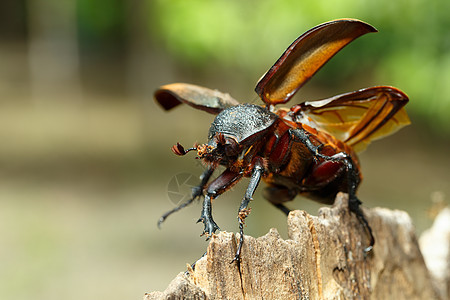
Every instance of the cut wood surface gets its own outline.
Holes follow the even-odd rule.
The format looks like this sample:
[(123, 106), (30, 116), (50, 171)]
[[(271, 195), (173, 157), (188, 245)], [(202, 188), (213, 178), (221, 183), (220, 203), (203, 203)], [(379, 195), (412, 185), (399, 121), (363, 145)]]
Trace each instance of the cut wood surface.
[(397, 299), (440, 299), (420, 251), (411, 220), (407, 213), (401, 211), (378, 208), (364, 210), (376, 240), (373, 250), (366, 255), (363, 250), (369, 243), (368, 236), (363, 227), (354, 215), (348, 211), (348, 195), (339, 193), (333, 206), (320, 209), (319, 216), (312, 216), (303, 211), (292, 211), (288, 218), (288, 231), (289, 239), (283, 240), (275, 229), (260, 238), (244, 236), (240, 267), (235, 263), (230, 263), (236, 251), (239, 236), (233, 233), (223, 232), (213, 236), (207, 250), (207, 255), (198, 261), (194, 270), (190, 269), (188, 275), (181, 273), (175, 278), (164, 292), (153, 292), (145, 295), (145, 300), (156, 299)]

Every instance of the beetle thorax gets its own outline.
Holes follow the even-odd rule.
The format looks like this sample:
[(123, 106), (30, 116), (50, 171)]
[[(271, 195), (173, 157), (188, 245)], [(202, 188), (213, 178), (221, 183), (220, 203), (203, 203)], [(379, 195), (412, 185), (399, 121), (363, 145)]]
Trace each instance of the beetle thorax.
[(277, 118), (275, 114), (260, 106), (251, 104), (242, 104), (233, 107), (227, 108), (217, 115), (215, 119), (212, 123), (209, 131), (208, 138), (210, 142), (216, 134), (222, 134), (234, 138), (239, 143), (243, 142), (251, 136), (263, 131), (270, 127), (274, 123)]

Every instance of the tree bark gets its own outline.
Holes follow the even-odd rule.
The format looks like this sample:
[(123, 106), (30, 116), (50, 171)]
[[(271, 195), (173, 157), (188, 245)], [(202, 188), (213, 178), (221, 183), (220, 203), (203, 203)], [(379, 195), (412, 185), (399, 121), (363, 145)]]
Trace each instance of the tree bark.
[(244, 236), (240, 267), (235, 263), (230, 263), (237, 248), (238, 236), (232, 233), (222, 232), (213, 236), (207, 250), (207, 254), (196, 263), (195, 270), (189, 269), (187, 275), (181, 272), (164, 292), (154, 292), (145, 295), (145, 300), (156, 299), (397, 299), (440, 299), (422, 257), (412, 223), (407, 213), (380, 208), (364, 210), (375, 237), (375, 245), (372, 251), (367, 254), (362, 250), (368, 246), (369, 241), (367, 233), (354, 215), (348, 211), (348, 195), (340, 193), (336, 196), (335, 206), (322, 208), (316, 218), (303, 211), (292, 211), (288, 218), (288, 240), (283, 240), (275, 229), (271, 229), (266, 235), (259, 238)]

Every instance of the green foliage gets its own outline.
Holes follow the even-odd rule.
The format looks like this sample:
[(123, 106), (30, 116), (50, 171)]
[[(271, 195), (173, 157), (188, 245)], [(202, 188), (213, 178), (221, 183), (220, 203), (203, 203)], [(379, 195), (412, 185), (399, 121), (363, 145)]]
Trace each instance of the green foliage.
[(315, 25), (332, 19), (349, 17), (363, 20), (375, 26), (381, 32), (376, 35), (362, 38), (333, 59), (326, 71), (318, 73), (319, 84), (331, 83), (335, 86), (345, 84), (347, 79), (364, 76), (370, 78), (373, 84), (392, 84), (404, 90), (412, 98), (408, 108), (414, 115), (425, 118), (437, 128), (450, 132), (450, 120), (447, 116), (450, 108), (450, 20), (448, 13), (450, 6), (450, 1), (402, 0), (398, 1), (342, 0), (291, 1), (267, 0), (252, 1), (212, 0), (174, 0), (170, 1), (158, 0), (150, 0), (149, 5), (152, 16), (149, 20), (150, 33), (157, 36), (166, 49), (182, 61), (205, 67), (213, 61), (220, 68), (227, 66), (236, 66), (240, 70), (244, 70), (264, 72), (290, 43), (300, 34)]
[(119, 0), (100, 0), (95, 1), (83, 0), (77, 0), (78, 21), (80, 34), (82, 38), (92, 40), (113, 38), (117, 37), (117, 33), (121, 33), (120, 32), (124, 22), (124, 11), (123, 2)]

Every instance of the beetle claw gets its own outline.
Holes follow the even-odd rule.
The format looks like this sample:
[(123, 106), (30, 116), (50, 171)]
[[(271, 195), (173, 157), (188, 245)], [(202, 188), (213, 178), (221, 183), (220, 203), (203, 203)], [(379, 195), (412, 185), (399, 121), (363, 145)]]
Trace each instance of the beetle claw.
[(221, 230), (220, 229), (217, 224), (216, 224), (212, 218), (204, 217), (206, 216), (201, 216), (197, 221), (197, 223), (202, 222), (204, 223), (204, 229), (202, 234), (200, 236), (207, 235), (207, 241), (217, 230)]

